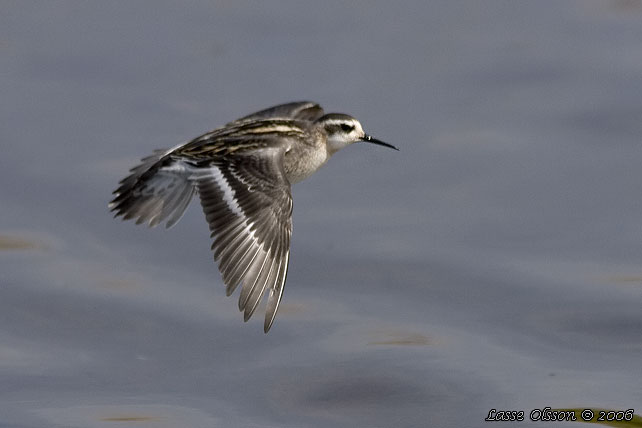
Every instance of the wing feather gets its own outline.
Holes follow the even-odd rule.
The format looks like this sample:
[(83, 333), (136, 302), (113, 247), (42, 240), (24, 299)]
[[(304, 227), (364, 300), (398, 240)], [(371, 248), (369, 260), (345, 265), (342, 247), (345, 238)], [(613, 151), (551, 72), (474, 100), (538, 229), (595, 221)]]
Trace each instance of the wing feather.
[(284, 118), (310, 121), (314, 121), (324, 115), (324, 111), (319, 104), (309, 101), (301, 101), (299, 102), (293, 102), (275, 106), (250, 114), (227, 124), (227, 126), (234, 125), (244, 122), (260, 119), (277, 118)]
[(289, 247), (285, 251), (285, 252), (277, 279), (274, 286), (270, 290), (265, 316), (264, 327), (264, 332), (267, 333), (270, 329), (274, 321), (283, 294), (284, 284), (286, 280), (289, 257)]
[(194, 194), (198, 194), (213, 238), (212, 251), (229, 295), (242, 283), (238, 306), (247, 321), (255, 311), (263, 297), (268, 294), (264, 328), (266, 334), (272, 325), (281, 300), (288, 269), (292, 205), (290, 185), (283, 169), (283, 155), (290, 146), (290, 139), (304, 139), (312, 122), (323, 116), (324, 110), (315, 102), (303, 101), (275, 106), (244, 117), (169, 150), (159, 150), (142, 160), (120, 183), (109, 206), (117, 216), (154, 226), (164, 222), (168, 228), (180, 220)]
[[(282, 161), (284, 150), (283, 146), (265, 146), (213, 159), (208, 165), (200, 166), (192, 177), (196, 184), (204, 212), (214, 239), (211, 246), (229, 296), (238, 285), (242, 284), (238, 303), (246, 321), (252, 316), (261, 300), (268, 290), (270, 296), (281, 293), (288, 264), (292, 205), (290, 186), (283, 170)], [(272, 300), (270, 318), (272, 322), (278, 306), (278, 301)]]

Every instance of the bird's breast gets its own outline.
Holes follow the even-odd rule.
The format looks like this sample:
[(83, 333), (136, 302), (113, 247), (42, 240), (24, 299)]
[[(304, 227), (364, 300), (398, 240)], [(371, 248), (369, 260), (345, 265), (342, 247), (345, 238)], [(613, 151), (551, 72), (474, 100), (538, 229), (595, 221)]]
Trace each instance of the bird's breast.
[(294, 147), (284, 155), (284, 169), (288, 179), (292, 185), (308, 177), (320, 168), (328, 160), (329, 155), (324, 145), (315, 147), (299, 145)]

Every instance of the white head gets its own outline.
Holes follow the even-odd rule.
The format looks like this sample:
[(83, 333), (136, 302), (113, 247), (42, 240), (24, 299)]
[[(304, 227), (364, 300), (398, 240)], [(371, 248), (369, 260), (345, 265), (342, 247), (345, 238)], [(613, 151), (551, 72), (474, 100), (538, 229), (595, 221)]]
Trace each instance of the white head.
[(353, 117), (345, 114), (333, 113), (324, 115), (315, 122), (323, 126), (327, 136), (327, 143), (330, 154), (332, 154), (346, 146), (356, 142), (362, 141), (385, 146), (397, 150), (397, 148), (387, 143), (376, 139), (365, 133), (359, 121)]

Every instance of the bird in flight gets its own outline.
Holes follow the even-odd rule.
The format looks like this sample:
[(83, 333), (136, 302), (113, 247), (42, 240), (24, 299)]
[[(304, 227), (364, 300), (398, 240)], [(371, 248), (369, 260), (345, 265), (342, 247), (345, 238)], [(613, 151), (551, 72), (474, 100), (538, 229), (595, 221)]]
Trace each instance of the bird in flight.
[(152, 227), (164, 222), (168, 229), (179, 221), (193, 196), (198, 195), (213, 238), (212, 250), (229, 297), (241, 283), (239, 306), (247, 322), (267, 291), (268, 295), (264, 326), (265, 334), (269, 331), (273, 323), (282, 297), (288, 266), (292, 225), (292, 199), (290, 186), (308, 177), (322, 166), (339, 149), (356, 142), (367, 142), (399, 150), (394, 146), (367, 135), (358, 120), (346, 114), (326, 113), (317, 103), (304, 101), (278, 105), (243, 117), (169, 150), (157, 150), (130, 171), (130, 175), (121, 180), (108, 207), (124, 220), (135, 219), (137, 224), (146, 223)]

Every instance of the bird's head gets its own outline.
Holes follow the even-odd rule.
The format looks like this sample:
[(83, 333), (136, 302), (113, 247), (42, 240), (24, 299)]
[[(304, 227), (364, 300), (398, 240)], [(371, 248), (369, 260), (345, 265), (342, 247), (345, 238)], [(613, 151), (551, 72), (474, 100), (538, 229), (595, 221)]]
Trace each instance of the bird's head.
[(365, 133), (359, 121), (353, 117), (345, 114), (335, 113), (331, 113), (323, 116), (316, 121), (323, 127), (327, 135), (327, 140), (328, 148), (331, 154), (346, 146), (356, 142), (367, 142), (399, 150), (394, 146), (379, 140)]

